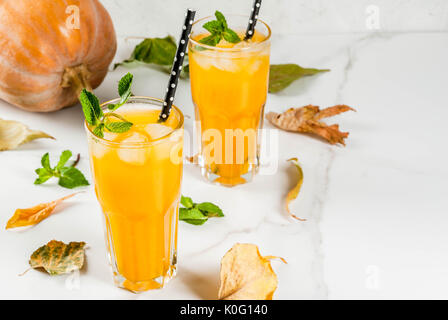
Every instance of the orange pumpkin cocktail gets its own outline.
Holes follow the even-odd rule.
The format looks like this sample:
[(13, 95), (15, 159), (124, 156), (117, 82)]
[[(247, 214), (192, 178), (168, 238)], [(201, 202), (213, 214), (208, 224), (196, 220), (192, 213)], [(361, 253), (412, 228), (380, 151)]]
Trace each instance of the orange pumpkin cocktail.
[[(270, 27), (259, 19), (252, 39), (234, 44), (222, 40), (215, 46), (204, 45), (199, 41), (210, 34), (202, 28), (203, 24), (214, 18), (210, 17), (195, 22), (190, 36), (189, 49), (189, 58), (192, 96), (195, 108), (197, 127), (197, 133), (200, 147), (199, 160), (203, 176), (210, 181), (228, 186), (232, 186), (250, 181), (259, 169), (260, 138), (260, 130), (262, 126), (268, 87), (270, 48)], [(227, 15), (228, 25), (243, 39), (249, 17)]]
[[(103, 212), (105, 229), (106, 242), (116, 285), (137, 292), (163, 287), (166, 282), (175, 275), (177, 258), (177, 243), (178, 209), (182, 176), (183, 114), (174, 106), (169, 117), (163, 124), (157, 122), (163, 104), (161, 100), (143, 97), (130, 97), (126, 104), (114, 112), (134, 124), (126, 133), (114, 133), (105, 131), (103, 139), (95, 136), (90, 127), (86, 124), (89, 146), (91, 167), (95, 185), (95, 191)], [(102, 105), (103, 111), (107, 112), (106, 106), (111, 103), (117, 103), (119, 98)]]

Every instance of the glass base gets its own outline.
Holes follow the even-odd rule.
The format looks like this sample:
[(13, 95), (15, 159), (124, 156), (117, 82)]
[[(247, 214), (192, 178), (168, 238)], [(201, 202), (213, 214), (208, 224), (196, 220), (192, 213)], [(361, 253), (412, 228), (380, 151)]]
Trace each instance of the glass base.
[[(112, 271), (114, 282), (116, 286), (130, 291), (134, 293), (138, 293), (150, 290), (163, 288), (169, 281), (175, 277), (177, 269), (177, 239), (178, 203), (176, 199), (169, 211), (165, 216), (164, 223), (155, 224), (166, 230), (162, 233), (164, 239), (160, 239), (160, 233), (152, 243), (149, 238), (145, 242), (149, 248), (142, 249), (141, 247), (137, 247), (137, 243), (134, 238), (143, 236), (139, 230), (132, 232), (121, 234), (117, 232), (114, 238), (123, 241), (130, 241), (127, 239), (132, 239), (126, 248), (126, 251), (121, 251), (122, 254), (121, 259), (117, 259), (117, 253), (115, 249), (110, 220), (108, 215), (104, 213), (105, 225), (105, 235), (109, 261)], [(155, 235), (155, 232), (146, 231), (146, 227), (143, 233), (147, 236)], [(159, 255), (156, 259), (152, 259), (152, 262), (148, 263), (154, 254)], [(126, 223), (126, 218), (122, 223), (122, 228)], [(126, 259), (122, 256), (127, 254)]]
[(155, 289), (160, 289), (164, 287), (168, 282), (176, 276), (177, 272), (177, 267), (175, 263), (169, 267), (169, 269), (164, 276), (160, 276), (156, 278), (146, 281), (141, 281), (135, 282), (127, 279), (115, 270), (117, 269), (112, 266), (113, 272), (113, 279), (116, 286), (130, 291), (134, 293), (139, 293)]
[(258, 166), (254, 165), (249, 165), (247, 172), (243, 174), (230, 177), (221, 176), (213, 172), (208, 168), (200, 165), (202, 176), (210, 183), (227, 187), (232, 187), (250, 182), (252, 181), (255, 176), (258, 172)]

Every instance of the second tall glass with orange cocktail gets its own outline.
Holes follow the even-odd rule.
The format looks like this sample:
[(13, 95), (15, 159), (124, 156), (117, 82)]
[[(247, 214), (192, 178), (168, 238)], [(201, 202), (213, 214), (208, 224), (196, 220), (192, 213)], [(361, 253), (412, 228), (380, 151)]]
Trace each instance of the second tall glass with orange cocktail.
[[(263, 123), (264, 111), (267, 96), (269, 72), (270, 44), (271, 31), (267, 24), (259, 19), (252, 39), (234, 44), (222, 40), (215, 46), (204, 45), (199, 41), (208, 35), (207, 31), (202, 28), (203, 24), (214, 18), (208, 17), (194, 23), (189, 44), (189, 58), (192, 96), (195, 107), (197, 130), (197, 137), (200, 147), (198, 161), (204, 177), (212, 182), (227, 186), (233, 186), (250, 181), (257, 172), (259, 167), (261, 128)], [(237, 32), (242, 40), (249, 17), (232, 15), (226, 15), (228, 26)]]

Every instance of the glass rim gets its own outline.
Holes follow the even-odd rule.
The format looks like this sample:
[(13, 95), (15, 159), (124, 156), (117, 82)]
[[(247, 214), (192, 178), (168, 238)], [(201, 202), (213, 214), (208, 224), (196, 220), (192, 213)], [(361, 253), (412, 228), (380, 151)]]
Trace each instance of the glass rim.
[[(189, 40), (192, 44), (203, 47), (210, 50), (220, 51), (227, 52), (237, 52), (249, 50), (253, 50), (254, 47), (260, 46), (264, 44), (270, 40), (272, 33), (270, 26), (265, 22), (261, 19), (257, 19), (257, 23), (262, 23), (267, 29), (268, 33), (262, 41), (254, 43), (250, 45), (245, 47), (235, 48), (233, 47), (229, 48), (225, 48), (207, 45), (199, 42), (191, 38), (193, 33), (192, 31), (189, 36)], [(192, 27), (203, 21), (214, 17), (215, 16), (207, 16), (195, 21), (192, 25)], [(224, 16), (242, 17), (247, 18), (247, 22), (250, 18), (249, 16), (238, 14), (227, 14)]]
[[(91, 129), (86, 121), (84, 119), (84, 126), (86, 131), (95, 139), (104, 144), (113, 146), (130, 147), (143, 147), (150, 146), (154, 144), (159, 143), (164, 140), (172, 136), (176, 132), (177, 132), (183, 127), (184, 121), (184, 116), (180, 109), (174, 105), (171, 106), (174, 108), (180, 117), (178, 125), (170, 132), (165, 135), (153, 140), (145, 142), (139, 142), (125, 143), (112, 141), (96, 136)], [(131, 96), (128, 101), (135, 100), (151, 105), (156, 106), (160, 106), (162, 110), (164, 100), (152, 97), (144, 96)], [(118, 103), (121, 98), (115, 98), (104, 102), (99, 106), (103, 109), (108, 105), (114, 103)]]

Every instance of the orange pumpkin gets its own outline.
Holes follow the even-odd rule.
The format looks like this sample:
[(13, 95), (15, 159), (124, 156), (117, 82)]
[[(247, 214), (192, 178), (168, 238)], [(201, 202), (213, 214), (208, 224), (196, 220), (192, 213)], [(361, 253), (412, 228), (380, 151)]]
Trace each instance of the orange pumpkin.
[(30, 111), (47, 112), (57, 110), (75, 104), (79, 93), (84, 88), (92, 89), (100, 85), (107, 73), (110, 64), (116, 52), (116, 36), (110, 16), (98, 0), (0, 0), (0, 98), (16, 106)]

